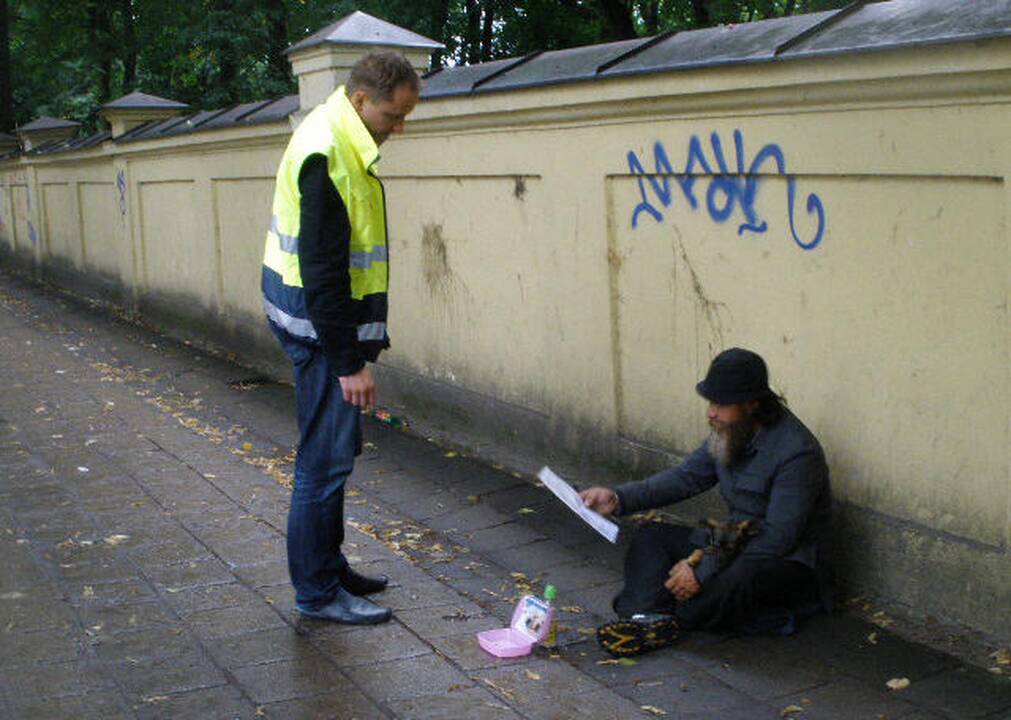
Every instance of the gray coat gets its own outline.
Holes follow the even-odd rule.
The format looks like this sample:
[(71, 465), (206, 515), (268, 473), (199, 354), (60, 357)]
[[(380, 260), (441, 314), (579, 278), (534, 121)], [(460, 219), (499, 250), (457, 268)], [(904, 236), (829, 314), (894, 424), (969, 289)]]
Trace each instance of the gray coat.
[[(641, 481), (628, 483), (616, 488), (620, 503), (619, 514), (626, 514), (667, 505), (695, 496), (718, 484), (720, 494), (727, 506), (730, 521), (753, 520), (759, 532), (747, 542), (742, 552), (744, 557), (795, 560), (815, 569), (822, 577), (824, 589), (828, 578), (831, 500), (829, 476), (822, 448), (812, 433), (788, 410), (775, 424), (760, 429), (752, 439), (742, 459), (728, 466), (715, 461), (704, 443), (675, 468), (665, 470)], [(696, 570), (696, 578), (703, 586), (718, 570), (715, 555), (706, 555)], [(705, 532), (699, 532), (692, 539), (700, 548), (705, 545)]]

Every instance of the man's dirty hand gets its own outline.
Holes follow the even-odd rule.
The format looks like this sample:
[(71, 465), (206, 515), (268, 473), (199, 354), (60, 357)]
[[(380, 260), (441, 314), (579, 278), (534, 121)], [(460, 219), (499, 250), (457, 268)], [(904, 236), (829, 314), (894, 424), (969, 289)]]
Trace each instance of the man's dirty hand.
[(579, 493), (585, 506), (597, 512), (602, 515), (611, 515), (617, 511), (619, 503), (617, 494), (613, 490), (602, 487), (592, 487)]
[(668, 580), (665, 582), (665, 586), (675, 597), (679, 601), (685, 601), (696, 595), (702, 589), (695, 576), (692, 566), (688, 563), (687, 559), (683, 559), (674, 565), (670, 571)]
[(374, 405), (376, 397), (376, 387), (371, 372), (367, 366), (363, 366), (357, 373), (347, 376), (341, 376), (339, 379), (345, 401), (362, 409), (366, 409)]

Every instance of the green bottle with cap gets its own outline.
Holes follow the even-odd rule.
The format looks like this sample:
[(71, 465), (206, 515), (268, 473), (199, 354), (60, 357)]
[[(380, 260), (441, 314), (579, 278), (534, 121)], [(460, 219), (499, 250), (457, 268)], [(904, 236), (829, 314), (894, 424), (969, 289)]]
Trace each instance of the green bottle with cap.
[[(543, 646), (550, 648), (556, 647), (557, 643), (557, 625), (554, 618), (553, 611), (550, 616), (551, 617), (549, 629), (542, 643)], [(545, 586), (544, 595), (544, 599), (551, 608), (554, 609), (554, 602), (557, 596), (557, 591), (554, 585), (549, 584)]]

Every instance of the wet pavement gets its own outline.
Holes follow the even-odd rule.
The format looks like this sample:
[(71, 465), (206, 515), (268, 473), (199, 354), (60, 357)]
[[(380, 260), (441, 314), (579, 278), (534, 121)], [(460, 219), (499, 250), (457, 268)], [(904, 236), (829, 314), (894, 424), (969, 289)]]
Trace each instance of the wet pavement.
[[(291, 387), (272, 383), (224, 357), (208, 354), (0, 271), (0, 717), (7, 718), (635, 718), (1011, 718), (1011, 679), (909, 641), (846, 612), (813, 619), (791, 638), (688, 634), (674, 647), (630, 661), (613, 661), (596, 646), (592, 629), (610, 616), (609, 603), (619, 584), (623, 545), (608, 545), (526, 476), (480, 462), (405, 431), (368, 420), (366, 449), (349, 484), (347, 553), (356, 568), (390, 574), (395, 583), (376, 599), (396, 613), (386, 625), (359, 629), (296, 617), (285, 566), (284, 535), (295, 430)], [(478, 648), (474, 633), (507, 624), (518, 594), (549, 582), (559, 587), (559, 647), (516, 660), (498, 660)], [(889, 690), (889, 680), (908, 679), (908, 687)]]

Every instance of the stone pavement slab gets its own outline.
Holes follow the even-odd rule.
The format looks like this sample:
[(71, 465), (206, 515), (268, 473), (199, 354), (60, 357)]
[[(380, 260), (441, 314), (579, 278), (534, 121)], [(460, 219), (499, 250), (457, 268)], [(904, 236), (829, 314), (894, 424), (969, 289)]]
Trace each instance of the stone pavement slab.
[[(365, 449), (347, 489), (347, 555), (363, 571), (388, 573), (394, 581), (377, 599), (396, 611), (391, 623), (368, 629), (335, 625), (296, 616), (285, 561), (284, 535), (295, 434), (291, 391), (221, 356), (197, 350), (0, 270), (0, 455), (0, 717), (25, 718), (601, 718), (1011, 718), (1011, 682), (845, 614), (813, 619), (796, 637), (739, 637), (694, 633), (667, 650), (619, 664), (604, 654), (591, 637), (620, 583), (625, 539), (612, 547), (560, 506), (535, 480), (368, 420)], [(559, 646), (512, 660), (496, 659), (477, 647), (475, 632), (505, 625), (520, 594), (540, 590), (546, 581), (559, 587)], [(908, 689), (890, 692), (884, 683), (893, 677), (910, 678)]]

